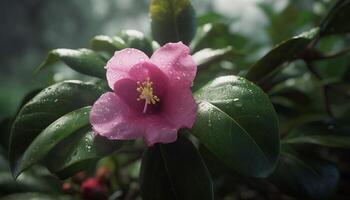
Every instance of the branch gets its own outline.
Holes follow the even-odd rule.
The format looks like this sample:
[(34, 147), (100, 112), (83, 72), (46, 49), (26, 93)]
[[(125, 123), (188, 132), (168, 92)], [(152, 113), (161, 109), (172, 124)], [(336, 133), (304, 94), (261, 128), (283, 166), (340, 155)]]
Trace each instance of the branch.
[[(329, 86), (325, 84), (323, 84), (321, 90), (322, 88), (322, 91), (324, 99), (325, 109), (329, 117), (333, 118), (334, 117), (333, 113), (331, 109), (330, 103), (329, 92)], [(306, 64), (306, 65), (309, 70), (314, 76), (318, 81), (322, 82), (322, 77), (319, 73), (315, 68), (315, 67), (311, 61), (304, 60)]]
[(329, 53), (323, 53), (315, 49), (312, 49), (308, 48), (300, 54), (300, 56), (303, 60), (308, 61), (322, 60), (335, 58), (342, 55), (346, 54), (350, 52), (350, 47), (347, 47), (337, 52)]

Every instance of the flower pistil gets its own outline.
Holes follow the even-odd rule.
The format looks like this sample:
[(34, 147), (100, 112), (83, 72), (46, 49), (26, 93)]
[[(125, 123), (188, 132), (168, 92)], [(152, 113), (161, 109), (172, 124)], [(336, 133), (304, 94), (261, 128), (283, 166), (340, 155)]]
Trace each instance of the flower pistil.
[(143, 100), (145, 100), (145, 104), (143, 109), (143, 113), (146, 113), (148, 104), (156, 104), (161, 101), (160, 100), (157, 96), (153, 94), (153, 82), (149, 80), (151, 79), (149, 78), (147, 78), (145, 82), (144, 80), (142, 83), (140, 81), (136, 81), (138, 86), (136, 90), (140, 93), (139, 98), (137, 98), (138, 101)]

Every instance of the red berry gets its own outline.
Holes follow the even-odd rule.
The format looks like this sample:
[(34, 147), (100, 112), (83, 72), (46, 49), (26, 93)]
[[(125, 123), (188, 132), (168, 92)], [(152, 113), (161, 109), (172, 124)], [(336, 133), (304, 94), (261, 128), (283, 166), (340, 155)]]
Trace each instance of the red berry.
[(62, 186), (62, 192), (66, 194), (74, 194), (75, 192), (75, 190), (72, 184), (70, 183), (64, 183)]
[(99, 181), (99, 180), (95, 178), (88, 178), (87, 180), (83, 182), (80, 188), (80, 190), (85, 200), (106, 200), (108, 196), (107, 194), (108, 192), (107, 186), (100, 182)]

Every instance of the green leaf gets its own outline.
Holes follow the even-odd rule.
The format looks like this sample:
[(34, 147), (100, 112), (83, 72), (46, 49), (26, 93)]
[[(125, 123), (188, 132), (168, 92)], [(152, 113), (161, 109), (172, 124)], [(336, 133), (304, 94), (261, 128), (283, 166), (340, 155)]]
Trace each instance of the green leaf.
[(90, 43), (93, 50), (100, 51), (104, 51), (111, 54), (112, 55), (115, 51), (120, 50), (127, 47), (126, 46), (125, 41), (123, 40), (119, 37), (113, 36), (115, 37), (111, 37), (103, 35), (98, 35), (93, 38), (92, 39)]
[(122, 38), (125, 42), (125, 46), (129, 48), (134, 48), (138, 49), (142, 51), (149, 56), (151, 56), (153, 52), (152, 44), (151, 43), (149, 39), (145, 37), (145, 35), (141, 32), (134, 30), (124, 30), (119, 33), (118, 32), (118, 36)]
[(271, 50), (257, 62), (251, 66), (246, 76), (246, 78), (256, 83), (260, 84), (270, 78), (276, 70), (278, 70), (281, 65), (286, 62), (291, 61), (298, 58), (298, 54), (300, 54), (308, 45), (315, 37), (318, 34), (319, 30), (318, 28), (314, 28), (307, 32), (295, 37), (285, 41), (279, 44)]
[(230, 60), (237, 55), (239, 55), (239, 54), (233, 47), (229, 46), (228, 47), (220, 49), (211, 49), (209, 48), (203, 49), (197, 52), (193, 55), (193, 59), (194, 59), (198, 67), (198, 70), (201, 70), (202, 67), (206, 65), (212, 64), (216, 62), (219, 62), (223, 60)]
[(327, 135), (326, 135), (312, 135), (308, 136), (301, 136), (293, 138), (290, 138), (282, 142), (292, 144), (313, 144), (330, 147), (341, 148), (350, 148), (350, 136)]
[(150, 7), (151, 26), (153, 38), (162, 45), (169, 42), (176, 42), (181, 41), (186, 44), (189, 44), (194, 36), (196, 31), (196, 23), (195, 12), (191, 4), (191, 0), (152, 0)]
[(55, 49), (50, 51), (47, 57), (43, 63), (36, 69), (35, 73), (37, 73), (41, 70), (59, 61), (61, 61), (74, 70), (80, 73), (104, 79), (106, 78), (106, 71), (104, 68), (106, 61), (99, 55), (95, 52), (91, 50), (87, 49), (80, 49), (76, 50), (70, 49)]
[(38, 134), (49, 125), (63, 115), (82, 107), (92, 105), (101, 94), (106, 91), (93, 84), (80, 82), (81, 81), (65, 81), (51, 86), (43, 90), (30, 101), (25, 104), (17, 116), (12, 126), (10, 140), (9, 158), (10, 162), (10, 166), (13, 173), (18, 171), (17, 166), (21, 159), (23, 153)]
[(21, 160), (17, 163), (17, 167), (14, 172), (15, 178), (22, 172), (43, 159), (47, 155), (50, 150), (62, 140), (66, 138), (70, 135), (75, 133), (75, 132), (89, 124), (89, 114), (91, 107), (85, 107), (69, 113), (61, 117), (51, 124), (40, 133), (31, 143), (25, 151), (23, 155)]
[(77, 131), (73, 134), (71, 134), (52, 149), (50, 153), (45, 157), (45, 163), (49, 170), (57, 175), (62, 179), (68, 178), (78, 172), (91, 166), (94, 167), (98, 159), (110, 154), (120, 149), (124, 143), (124, 142), (116, 140), (110, 140), (106, 138), (96, 134), (92, 131), (90, 125)]
[[(240, 50), (244, 48), (247, 44), (248, 43), (247, 39), (239, 35), (231, 33), (227, 24), (228, 23), (207, 23), (202, 26), (198, 27), (197, 32), (190, 45), (190, 48), (192, 52), (196, 52), (202, 49), (207, 48), (219, 49), (224, 48), (228, 46), (231, 46), (235, 48)], [(253, 44), (248, 45), (253, 49), (255, 48)]]
[(282, 140), (282, 143), (287, 144), (312, 144), (329, 147), (340, 148), (350, 148), (350, 136), (349, 134), (350, 128), (346, 126), (342, 126), (337, 124), (332, 124), (321, 121), (315, 121), (303, 125), (296, 128)]
[(4, 172), (0, 172), (0, 195), (11, 194), (11, 193), (30, 192), (40, 192), (55, 193), (59, 193), (60, 188), (49, 182), (42, 177), (36, 176), (34, 174), (30, 173), (24, 173), (16, 180), (14, 180), (11, 174), (7, 171), (2, 171)]
[(287, 194), (298, 197), (312, 200), (329, 199), (336, 190), (337, 186), (340, 176), (338, 169), (332, 164), (324, 160), (300, 158), (292, 154), (284, 151), (281, 155), (279, 163), (275, 171), (269, 179), (274, 184), (281, 190)]
[(180, 134), (178, 139), (176, 142), (168, 144), (157, 144), (152, 147), (148, 148), (144, 154), (142, 162), (140, 178), (141, 190), (142, 196), (144, 200), (156, 200), (173, 199), (190, 200), (194, 199), (209, 200), (213, 200), (213, 187), (210, 175), (199, 153), (190, 141)]
[(23, 199), (28, 200), (71, 200), (75, 199), (71, 196), (65, 195), (56, 195), (40, 193), (20, 193), (18, 194), (13, 194), (0, 198), (0, 200), (19, 200)]
[(331, 9), (320, 25), (320, 35), (339, 34), (346, 33), (350, 32), (350, 19), (349, 21), (350, 15), (350, 11), (349, 13), (350, 7), (350, 0), (338, 0)]
[(278, 119), (274, 109), (269, 99), (261, 89), (252, 83), (243, 78), (234, 76), (226, 76), (217, 78), (210, 82), (194, 94), (198, 104), (197, 118), (194, 126), (191, 131), (205, 147), (225, 163), (232, 169), (247, 176), (258, 177), (265, 177), (269, 175), (275, 167), (279, 153), (279, 142)]

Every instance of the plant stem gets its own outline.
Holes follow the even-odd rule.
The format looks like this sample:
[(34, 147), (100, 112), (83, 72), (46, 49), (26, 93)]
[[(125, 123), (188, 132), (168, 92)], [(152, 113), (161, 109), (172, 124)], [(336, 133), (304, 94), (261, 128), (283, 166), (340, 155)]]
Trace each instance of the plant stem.
[(304, 60), (306, 64), (306, 65), (309, 70), (314, 76), (322, 85), (321, 89), (322, 89), (323, 98), (324, 98), (325, 109), (329, 117), (333, 118), (334, 117), (333, 113), (331, 109), (330, 103), (329, 92), (329, 86), (325, 84), (322, 83), (322, 77), (317, 70), (316, 70), (314, 65), (312, 61), (310, 61)]

